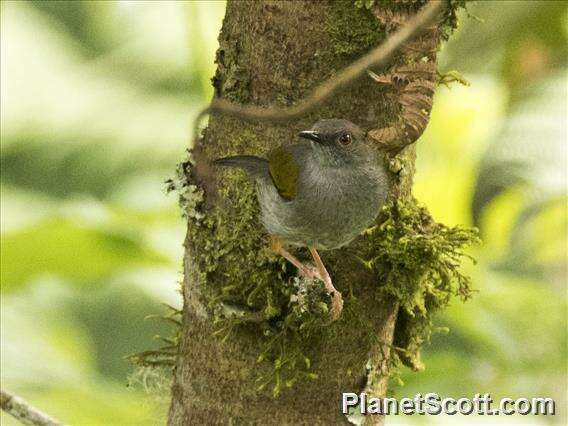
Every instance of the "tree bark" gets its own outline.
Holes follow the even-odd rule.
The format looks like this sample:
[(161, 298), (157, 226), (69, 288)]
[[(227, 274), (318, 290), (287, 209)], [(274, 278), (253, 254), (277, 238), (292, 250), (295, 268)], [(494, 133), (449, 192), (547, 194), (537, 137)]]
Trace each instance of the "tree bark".
[[(377, 280), (352, 254), (358, 242), (344, 249), (321, 253), (335, 284), (344, 296), (345, 304), (342, 317), (303, 342), (311, 362), (311, 372), (318, 377), (314, 380), (301, 380), (275, 398), (270, 392), (258, 390), (258, 375), (270, 375), (273, 365), (257, 361), (266, 341), (259, 326), (253, 322), (233, 327), (231, 333), (221, 338), (214, 334), (218, 331), (216, 303), (240, 288), (279, 282), (284, 287), (294, 271), (269, 251), (266, 235), (260, 224), (253, 185), (239, 172), (228, 171), (216, 179), (216, 189), (206, 188), (208, 202), (201, 201), (197, 184), (197, 195), (188, 208), (188, 232), (185, 243), (183, 295), (184, 307), (169, 419), (170, 425), (210, 424), (346, 424), (340, 405), (342, 392), (367, 392), (374, 396), (384, 396), (387, 390), (389, 346), (393, 341), (399, 305), (393, 297), (377, 294)], [(424, 2), (377, 2), (370, 10), (350, 2), (250, 1), (229, 1), (219, 40), (218, 69), (213, 81), (216, 96), (244, 104), (289, 106), (301, 100), (311, 89), (378, 44), (408, 17), (417, 11)], [(285, 125), (255, 124), (213, 113), (200, 141), (208, 158), (239, 154), (262, 155), (272, 147), (293, 141), (298, 131), (307, 129), (320, 118), (345, 118), (383, 138), (403, 135), (412, 142), (423, 132), (428, 117), (412, 121), (412, 96), (418, 96), (430, 112), (435, 66), (435, 51), (440, 42), (440, 25), (431, 28), (394, 58), (389, 70), (374, 70), (379, 79), (364, 78), (342, 90), (320, 108), (299, 120)], [(410, 198), (415, 153), (414, 145), (397, 144), (391, 198)], [(376, 417), (365, 420), (370, 424), (382, 421)], [(304, 250), (297, 250), (297, 256), (307, 258)], [(414, 83), (414, 92), (403, 91)], [(191, 182), (191, 170), (186, 171)]]

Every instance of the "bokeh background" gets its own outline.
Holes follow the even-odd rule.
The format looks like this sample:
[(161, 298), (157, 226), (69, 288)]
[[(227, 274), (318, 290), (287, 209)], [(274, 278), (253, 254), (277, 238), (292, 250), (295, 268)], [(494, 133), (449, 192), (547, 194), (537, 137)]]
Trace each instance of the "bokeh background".
[[(135, 370), (124, 356), (153, 346), (152, 336), (172, 334), (169, 324), (144, 317), (165, 312), (164, 303), (180, 307), (179, 286), (184, 228), (174, 195), (166, 196), (163, 182), (172, 175), (191, 138), (191, 117), (210, 99), (216, 41), (225, 8), (225, 2), (2, 1), (1, 16), (1, 385), (62, 420), (74, 424), (164, 424), (168, 398), (167, 378)], [(479, 264), (465, 266), (478, 292), (466, 305), (456, 301), (438, 319), (438, 325), (450, 328), (450, 334), (438, 334), (424, 350), (425, 372), (403, 372), (399, 397), (430, 392), (457, 397), (489, 392), (494, 397), (555, 397), (558, 413), (555, 417), (443, 418), (414, 416), (392, 419), (391, 423), (450, 423), (566, 424), (567, 372), (567, 69), (568, 3), (560, 1), (485, 1), (472, 4), (462, 14), (461, 26), (441, 53), (440, 70), (458, 70), (472, 84), (438, 88), (430, 125), (419, 143), (415, 193), (440, 222), (479, 226), (484, 243), (471, 251)], [(16, 424), (2, 413), (1, 424)]]

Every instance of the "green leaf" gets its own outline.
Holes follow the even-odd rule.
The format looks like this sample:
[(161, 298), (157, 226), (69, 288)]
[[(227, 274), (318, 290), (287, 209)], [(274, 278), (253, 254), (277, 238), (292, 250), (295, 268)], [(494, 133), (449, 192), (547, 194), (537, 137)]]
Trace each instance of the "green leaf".
[(81, 285), (89, 284), (117, 270), (140, 265), (167, 263), (163, 257), (144, 248), (141, 240), (120, 232), (84, 224), (79, 224), (64, 218), (51, 218), (27, 228), (1, 235), (1, 274), (2, 291), (8, 291), (41, 275), (54, 275)]

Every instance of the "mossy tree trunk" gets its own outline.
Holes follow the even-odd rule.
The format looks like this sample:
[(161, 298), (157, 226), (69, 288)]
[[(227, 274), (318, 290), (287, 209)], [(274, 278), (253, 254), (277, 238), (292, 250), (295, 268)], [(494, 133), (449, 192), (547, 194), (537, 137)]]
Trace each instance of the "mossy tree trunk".
[[(399, 312), (399, 299), (376, 290), (380, 285), (376, 276), (353, 255), (360, 243), (356, 241), (349, 248), (321, 253), (336, 286), (344, 294), (345, 304), (341, 320), (306, 334), (298, 333), (280, 340), (277, 347), (270, 346), (273, 326), (277, 329), (285, 314), (287, 290), (280, 294), (278, 289), (289, 287), (296, 271), (269, 250), (267, 237), (260, 224), (253, 185), (239, 171), (227, 171), (217, 178), (215, 191), (208, 187), (207, 202), (201, 200), (202, 189), (193, 179), (189, 163), (185, 171), (191, 186), (187, 196), (188, 231), (186, 240), (183, 319), (168, 424), (339, 424), (347, 421), (340, 411), (341, 393), (366, 391), (374, 395), (385, 395), (388, 379), (385, 372)], [(423, 5), (423, 1), (397, 3), (378, 1), (369, 9), (357, 6), (352, 2), (307, 2), (229, 1), (219, 40), (218, 69), (213, 81), (216, 96), (245, 104), (289, 106), (305, 97), (311, 89), (378, 44), (393, 30)], [(404, 131), (407, 110), (392, 77), (399, 70), (426, 63), (420, 78), (431, 85), (435, 69), (435, 51), (439, 43), (442, 23), (428, 30), (415, 44), (397, 54), (383, 84), (366, 77), (338, 93), (320, 108), (299, 120), (285, 125), (255, 124), (217, 114), (212, 115), (201, 140), (208, 158), (245, 153), (261, 155), (274, 146), (294, 141), (297, 132), (308, 128), (320, 118), (346, 118), (366, 129)], [(413, 145), (408, 145), (391, 161), (394, 185), (390, 199), (410, 198), (415, 151)], [(278, 358), (278, 351), (301, 350), (301, 358)], [(226, 327), (227, 309), (239, 313), (237, 324)], [(408, 129), (421, 134), (427, 121)], [(423, 109), (430, 110), (432, 92), (422, 92), (429, 104)], [(297, 256), (307, 258), (304, 250), (297, 250)], [(373, 70), (384, 76), (386, 70)], [(405, 74), (411, 81), (416, 75)]]

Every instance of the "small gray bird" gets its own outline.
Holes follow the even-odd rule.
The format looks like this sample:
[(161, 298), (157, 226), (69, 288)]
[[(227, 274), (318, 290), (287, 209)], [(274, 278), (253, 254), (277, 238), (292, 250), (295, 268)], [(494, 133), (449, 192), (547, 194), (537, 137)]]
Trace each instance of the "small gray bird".
[[(371, 142), (360, 128), (345, 119), (327, 119), (318, 121), (311, 130), (299, 132), (299, 136), (308, 140), (278, 147), (268, 152), (267, 159), (246, 155), (221, 158), (214, 161), (215, 165), (241, 168), (245, 170), (256, 184), (263, 225), (272, 237), (272, 248), (298, 268), (305, 277), (321, 279), (332, 299), (331, 317), (335, 320), (339, 317), (343, 304), (341, 295), (334, 287), (331, 279), (317, 251), (336, 249), (349, 243), (374, 221), (387, 196), (389, 181), (386, 169), (375, 143)], [(315, 269), (305, 265), (285, 249), (284, 244), (308, 247), (315, 263)]]

